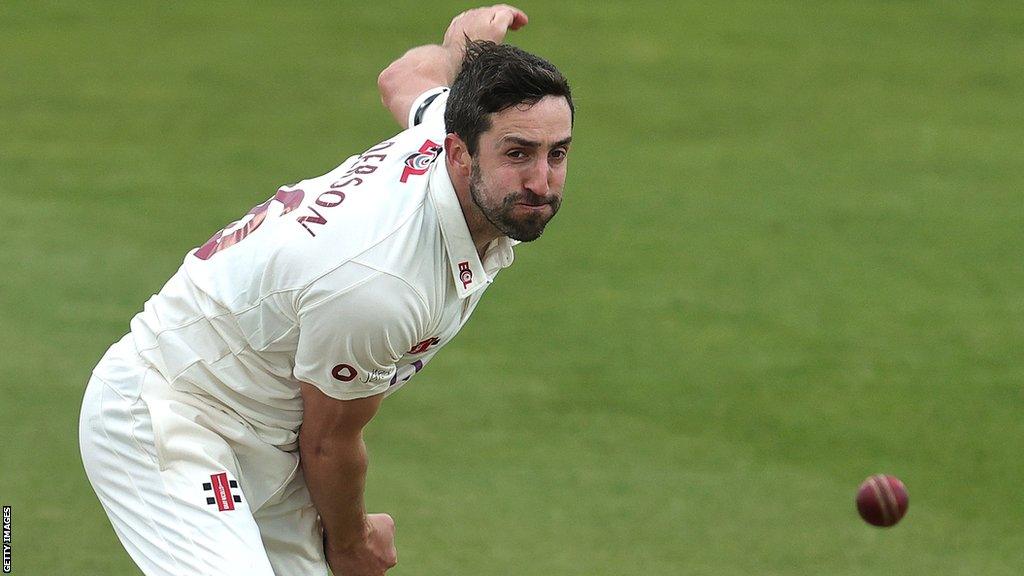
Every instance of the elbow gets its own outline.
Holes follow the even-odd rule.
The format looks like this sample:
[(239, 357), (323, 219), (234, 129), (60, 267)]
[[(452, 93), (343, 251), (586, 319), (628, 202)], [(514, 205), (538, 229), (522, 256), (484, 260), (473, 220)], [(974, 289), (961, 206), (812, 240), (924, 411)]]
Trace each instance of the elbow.
[(312, 461), (323, 457), (328, 450), (329, 438), (322, 433), (315, 433), (312, 426), (301, 426), (299, 430), (298, 439), (298, 444), (300, 459), (304, 461)]
[(385, 107), (390, 109), (397, 91), (397, 88), (401, 75), (399, 60), (392, 63), (379, 74), (377, 80), (377, 85), (381, 100)]

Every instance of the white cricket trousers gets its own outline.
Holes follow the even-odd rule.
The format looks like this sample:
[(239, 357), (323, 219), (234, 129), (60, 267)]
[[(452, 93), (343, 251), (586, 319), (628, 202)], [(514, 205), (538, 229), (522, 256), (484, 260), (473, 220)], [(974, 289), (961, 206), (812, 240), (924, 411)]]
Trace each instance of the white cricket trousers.
[(130, 334), (110, 348), (93, 373), (85, 394), (80, 421), (80, 447), (87, 475), (123, 546), (147, 576), (302, 576), (330, 574), (323, 554), (321, 526), (301, 473), (297, 451), (287, 452), (262, 441), (244, 421), (214, 400), (176, 390), (139, 356)]

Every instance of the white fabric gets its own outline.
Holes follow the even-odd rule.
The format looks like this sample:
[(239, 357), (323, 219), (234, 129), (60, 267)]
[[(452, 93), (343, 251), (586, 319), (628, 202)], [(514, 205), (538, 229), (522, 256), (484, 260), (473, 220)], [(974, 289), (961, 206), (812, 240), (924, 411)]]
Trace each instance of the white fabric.
[[(84, 398), (80, 424), (81, 451), (87, 474), (116, 532), (131, 557), (147, 576), (195, 576), (199, 575), (296, 576), (328, 574), (318, 518), (302, 477), (296, 454), (283, 451), (260, 440), (240, 419), (190, 395), (177, 392), (137, 354), (129, 337), (110, 348), (91, 379)], [(230, 500), (232, 509), (222, 510), (213, 495), (214, 476), (237, 482), (222, 493), (222, 501)]]
[(436, 89), (424, 95), (439, 94), (424, 112), (421, 123), (347, 161), (327, 174), (288, 186), (188, 255), (179, 270), (131, 322), (131, 334), (141, 355), (177, 390), (211, 397), (246, 421), (266, 442), (292, 450), (301, 420), (299, 381), (307, 381), (338, 400), (395, 392), (418, 371), (460, 330), (498, 270), (512, 264), (512, 240), (496, 239), (480, 261), (438, 147), (444, 143), (443, 113), (448, 92)]

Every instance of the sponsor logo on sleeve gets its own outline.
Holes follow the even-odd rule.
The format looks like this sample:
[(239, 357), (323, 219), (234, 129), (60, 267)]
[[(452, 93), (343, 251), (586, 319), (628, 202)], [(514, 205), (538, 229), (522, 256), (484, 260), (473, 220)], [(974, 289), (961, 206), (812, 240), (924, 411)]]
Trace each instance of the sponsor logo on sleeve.
[(396, 368), (392, 367), (392, 368), (384, 370), (379, 369), (369, 370), (361, 381), (361, 382), (365, 384), (382, 382), (391, 378), (396, 373)]
[(415, 355), (422, 354), (428, 351), (430, 347), (436, 345), (440, 342), (439, 338), (435, 337), (431, 337), (424, 340), (418, 343), (411, 348), (407, 353)]
[(348, 364), (343, 363), (335, 366), (332, 370), (332, 377), (342, 382), (351, 382), (357, 377), (358, 373), (354, 367)]

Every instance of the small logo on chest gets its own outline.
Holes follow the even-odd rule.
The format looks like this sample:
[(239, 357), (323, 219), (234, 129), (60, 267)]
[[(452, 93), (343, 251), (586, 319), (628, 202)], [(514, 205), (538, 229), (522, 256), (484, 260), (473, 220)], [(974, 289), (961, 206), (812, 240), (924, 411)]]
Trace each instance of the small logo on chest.
[(468, 261), (464, 261), (459, 263), (459, 277), (465, 289), (473, 282), (473, 272)]

